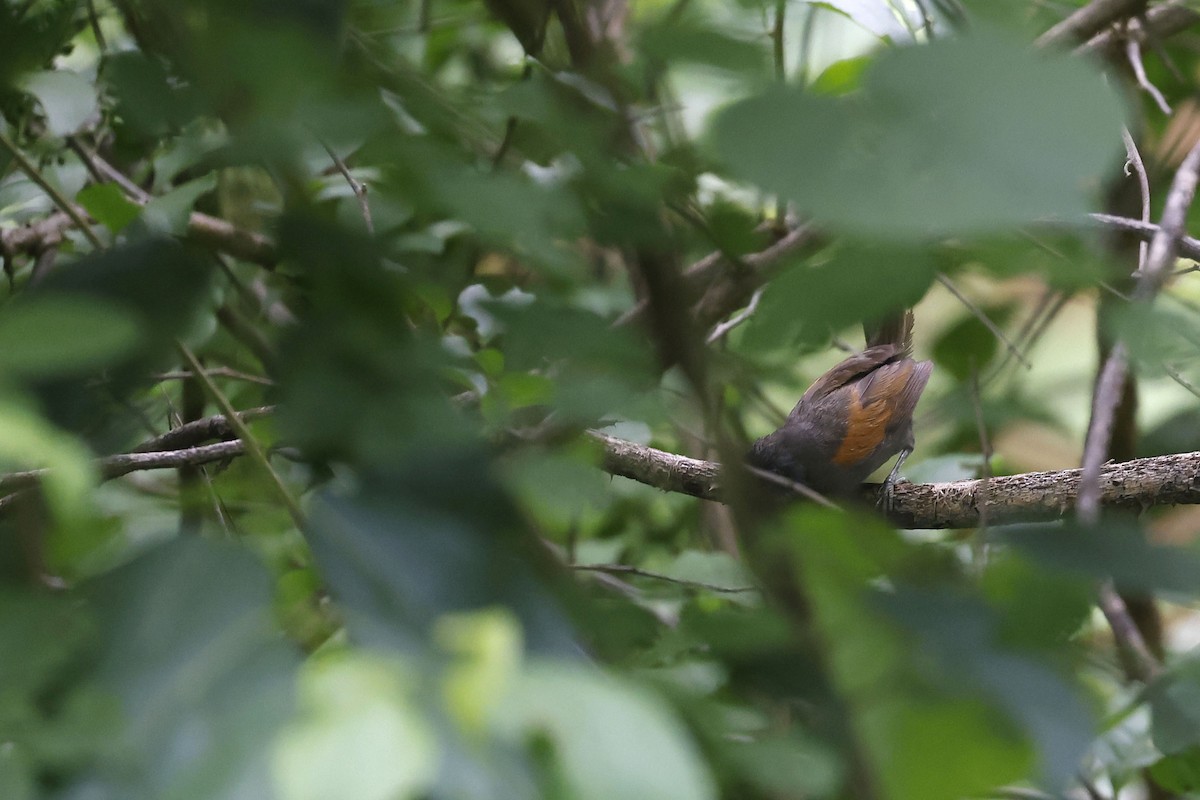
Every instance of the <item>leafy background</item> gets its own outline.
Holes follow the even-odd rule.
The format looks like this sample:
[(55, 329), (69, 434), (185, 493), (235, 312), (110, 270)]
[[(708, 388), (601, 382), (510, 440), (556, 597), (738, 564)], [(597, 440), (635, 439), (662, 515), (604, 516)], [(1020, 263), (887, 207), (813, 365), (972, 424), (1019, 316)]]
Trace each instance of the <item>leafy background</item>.
[[(1168, 115), (1130, 81), (1125, 57), (1032, 46), (1072, 5), (1010, 1), (924, 2), (469, 0), (0, 0), (0, 220), (6, 281), (0, 283), (0, 461), (6, 471), (46, 470), (0, 486), (0, 798), (358, 798), (750, 798), (1169, 797), (1200, 790), (1199, 560), (1194, 509), (1166, 509), (1081, 530), (1058, 524), (977, 532), (896, 532), (868, 512), (710, 504), (603, 474), (589, 428), (701, 458), (729, 457), (772, 428), (863, 319), (915, 303), (918, 352), (938, 365), (918, 416), (914, 482), (1078, 465), (1096, 368), (1096, 331), (1116, 330), (1136, 250), (1084, 218), (1090, 210), (1138, 216), (1136, 185), (1123, 171), (1122, 124), (1134, 131), (1149, 165), (1156, 219), (1170, 175), (1196, 138), (1200, 40), (1192, 29), (1148, 45), (1144, 65), (1172, 108)], [(1138, 455), (1198, 449), (1196, 281), (1185, 273), (1158, 299), (1136, 348)], [(1111, 578), (1162, 612), (1161, 673), (1131, 677), (1093, 603), (1096, 582)], [(747, 283), (746, 263), (801, 219), (822, 233)], [(732, 299), (688, 313), (704, 287), (680, 271), (715, 251)], [(116, 476), (109, 458), (140, 449), (188, 453), (169, 469)], [(169, 446), (155, 436), (211, 414), (273, 407)], [(747, 320), (706, 344), (711, 327), (749, 304)], [(984, 316), (1017, 342), (1024, 364), (980, 321)]]

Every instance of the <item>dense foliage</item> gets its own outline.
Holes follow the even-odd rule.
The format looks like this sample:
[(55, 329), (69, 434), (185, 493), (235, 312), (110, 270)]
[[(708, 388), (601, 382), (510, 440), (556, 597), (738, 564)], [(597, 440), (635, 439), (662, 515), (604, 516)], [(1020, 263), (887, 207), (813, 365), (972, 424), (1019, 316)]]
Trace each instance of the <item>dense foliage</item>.
[[(1024, 0), (805, 2), (798, 0), (0, 0), (0, 465), (0, 798), (597, 799), (1034, 797), (1143, 787), (1157, 797), (1200, 790), (1200, 670), (1190, 606), (1200, 592), (1194, 514), (946, 532), (897, 532), (875, 511), (765, 502), (762, 488), (730, 469), (725, 506), (605, 474), (593, 431), (733, 465), (768, 430), (868, 319), (916, 304), (918, 355), (936, 360), (906, 475), (914, 481), (949, 480), (1079, 463), (1096, 366), (1091, 341), (1126, 337), (1144, 401), (1142, 445), (1129, 397), (1118, 411), (1114, 458), (1200, 448), (1195, 276), (1182, 275), (1151, 302), (1129, 301), (1138, 246), (1086, 216), (1099, 211), (1140, 219), (1140, 194), (1121, 139), (1124, 125), (1142, 147), (1156, 220), (1174, 172), (1200, 133), (1198, 32), (1121, 19), (1034, 44), (1073, 8)], [(1152, 652), (1150, 669), (1117, 647), (1094, 598), (1109, 579), (1124, 593)], [(1142, 61), (1165, 109), (1131, 77)]]

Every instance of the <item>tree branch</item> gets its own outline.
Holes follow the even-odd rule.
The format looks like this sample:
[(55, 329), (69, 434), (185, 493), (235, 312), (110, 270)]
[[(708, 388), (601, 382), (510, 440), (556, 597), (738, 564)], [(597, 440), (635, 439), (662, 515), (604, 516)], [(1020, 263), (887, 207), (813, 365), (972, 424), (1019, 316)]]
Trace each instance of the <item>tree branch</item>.
[[(989, 525), (1061, 519), (1069, 514), (1075, 505), (1082, 470), (1071, 469), (969, 480), (931, 484), (898, 483), (894, 488), (893, 507), (888, 519), (899, 527), (914, 529), (949, 529), (978, 527), (983, 510)], [(1154, 457), (1104, 465), (1099, 475), (1100, 503), (1105, 508), (1140, 512), (1152, 506), (1200, 504), (1200, 451)], [(721, 465), (677, 455), (595, 432), (590, 435), (603, 445), (602, 470), (667, 491), (678, 492), (707, 500), (722, 501)], [(863, 503), (874, 504), (879, 486), (867, 484), (863, 490)]]
[[(1200, 13), (1189, 7), (1187, 0), (1170, 0), (1151, 7), (1146, 14), (1139, 33), (1145, 40), (1156, 41), (1166, 38), (1189, 28), (1200, 22)], [(1120, 56), (1127, 33), (1113, 27), (1101, 32), (1076, 49), (1077, 53), (1094, 55), (1104, 58), (1112, 58)]]
[(1120, 19), (1135, 15), (1145, 8), (1146, 0), (1095, 0), (1078, 9), (1040, 36), (1036, 41), (1036, 45), (1040, 47), (1064, 46), (1086, 41)]

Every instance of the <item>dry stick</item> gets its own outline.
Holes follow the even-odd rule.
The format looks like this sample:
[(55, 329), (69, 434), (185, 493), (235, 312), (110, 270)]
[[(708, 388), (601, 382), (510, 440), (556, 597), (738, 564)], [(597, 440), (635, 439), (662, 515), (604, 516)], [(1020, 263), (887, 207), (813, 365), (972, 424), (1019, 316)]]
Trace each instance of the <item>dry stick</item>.
[[(222, 377), (267, 386), (274, 386), (275, 382), (271, 379), (263, 376), (247, 373), (227, 367), (213, 367), (204, 369), (206, 373), (211, 376)], [(182, 370), (159, 373), (153, 376), (156, 381), (185, 380), (194, 377), (193, 372)]]
[(663, 574), (645, 570), (633, 566), (616, 564), (569, 564), (569, 568), (576, 571), (584, 571), (618, 575), (629, 575), (667, 582), (691, 588), (701, 589), (718, 593), (742, 593), (760, 591), (757, 587), (752, 586), (740, 587), (727, 587), (699, 581), (677, 578)]
[[(1122, 137), (1127, 153), (1126, 175), (1129, 176), (1129, 167), (1132, 166), (1138, 180), (1141, 197), (1141, 221), (1145, 224), (1150, 224), (1150, 192), (1148, 174), (1144, 163), (1136, 144), (1127, 126), (1122, 126)], [(1144, 268), (1148, 252), (1148, 242), (1143, 238), (1139, 243), (1139, 253), (1137, 274), (1141, 273)]]
[[(1168, 116), (1172, 115), (1172, 110), (1159, 89), (1150, 82), (1145, 71), (1139, 42), (1134, 36), (1130, 36), (1126, 43), (1126, 54), (1134, 74), (1137, 84), (1151, 97), (1162, 112)], [(1131, 21), (1130, 26), (1132, 31), (1135, 22)]]
[(245, 446), (247, 452), (269, 476), (279, 496), (298, 528), (303, 528), (305, 521), (303, 513), (278, 473), (271, 464), (267, 455), (235, 410), (227, 397), (204, 371), (195, 355), (182, 341), (176, 339), (176, 349), (224, 414), (227, 420)]
[(373, 235), (374, 231), (372, 216), (367, 195), (368, 193), (365, 185), (354, 177), (344, 160), (323, 140), (321, 143), (339, 171), (347, 182), (359, 203), (361, 212), (368, 232)]
[(707, 338), (706, 343), (713, 344), (750, 318), (756, 311), (765, 287), (759, 287), (752, 296), (746, 308), (725, 322), (716, 326)]
[(53, 202), (67, 215), (97, 249), (102, 249), (104, 245), (100, 238), (90, 226), (77, 208), (55, 187), (47, 181), (37, 168), (0, 128), (0, 145), (9, 152), (21, 170), (50, 197)]
[[(1103, 213), (1091, 213), (1087, 216), (1093, 221), (1099, 223), (1105, 227), (1132, 235), (1148, 243), (1158, 232), (1160, 227), (1151, 223)], [(1180, 236), (1177, 245), (1179, 255), (1195, 259), (1200, 259), (1200, 239), (1188, 236)]]
[[(1104, 507), (1137, 513), (1153, 506), (1200, 504), (1200, 452), (1192, 452), (1103, 464), (1100, 475), (1100, 500)], [(592, 431), (589, 435), (602, 445), (601, 469), (659, 489), (719, 502), (723, 500), (722, 468), (718, 463), (682, 456)], [(1082, 472), (1079, 468), (991, 477), (987, 484), (986, 516), (990, 526), (1061, 519), (1076, 506)], [(893, 488), (893, 505), (888, 515), (893, 525), (913, 529), (960, 529), (978, 527), (984, 504), (984, 481), (976, 479), (932, 484), (897, 483)], [(880, 486), (864, 485), (861, 498), (864, 504), (875, 503)], [(770, 482), (797, 490), (786, 478)]]
[[(237, 439), (210, 444), (148, 452), (132, 452), (113, 455), (97, 459), (95, 463), (102, 480), (108, 480), (137, 471), (178, 468), (182, 466), (199, 466), (240, 456), (245, 452), (244, 444)], [(48, 474), (49, 469), (37, 469), (10, 473), (0, 476), (0, 492), (9, 494), (33, 487)]]
[[(1139, 34), (1151, 41), (1156, 41), (1192, 27), (1200, 21), (1200, 13), (1189, 7), (1189, 0), (1172, 0), (1152, 6), (1144, 16), (1144, 23), (1140, 28)], [(1119, 57), (1121, 47), (1128, 33), (1110, 28), (1097, 34), (1074, 50), (1079, 54), (1091, 54), (1109, 58)]]
[[(1186, 221), (1186, 215), (1196, 191), (1197, 175), (1200, 170), (1200, 141), (1187, 154), (1176, 175), (1168, 193), (1159, 229), (1152, 238), (1146, 262), (1142, 267), (1134, 293), (1134, 301), (1150, 304), (1169, 274)], [(1127, 349), (1124, 342), (1117, 342), (1105, 364), (1097, 387), (1093, 416), (1086, 441), (1082, 467), (1084, 476), (1079, 499), (1080, 519), (1086, 523), (1094, 523), (1099, 515), (1098, 473), (1108, 448), (1113, 417), (1127, 366)]]
[[(1127, 346), (1124, 341), (1117, 341), (1105, 363), (1095, 393), (1092, 419), (1086, 439), (1077, 509), (1078, 518), (1086, 525), (1096, 524), (1100, 516), (1100, 468), (1108, 450), (1114, 416), (1128, 364)], [(1152, 239), (1145, 263), (1140, 266), (1134, 301), (1140, 304), (1150, 305), (1170, 273), (1186, 221), (1187, 212), (1194, 198), (1200, 171), (1200, 141), (1188, 153), (1177, 172), (1167, 195), (1159, 230)], [(1161, 670), (1111, 581), (1105, 581), (1099, 589), (1100, 605), (1118, 643), (1131, 655), (1136, 676), (1145, 682), (1152, 680)]]
[[(275, 267), (278, 257), (274, 242), (261, 234), (241, 229), (225, 220), (198, 212), (192, 212), (188, 218), (187, 233), (190, 238), (202, 244), (224, 252), (238, 259), (259, 265), (269, 270)], [(90, 151), (74, 137), (68, 137), (68, 144), (80, 157), (90, 172), (101, 180), (110, 180), (118, 184), (134, 202), (144, 205), (154, 198), (95, 152)]]
[(972, 365), (971, 376), (971, 395), (974, 408), (981, 451), (981, 501), (979, 505), (979, 525), (975, 537), (977, 562), (976, 567), (981, 573), (986, 562), (987, 549), (986, 542), (986, 531), (988, 524), (988, 511), (990, 482), (992, 477), (991, 461), (992, 450), (985, 423), (980, 392), (978, 371)]
[[(237, 438), (236, 431), (223, 413), (202, 418), (186, 423), (148, 440), (134, 448), (131, 452), (139, 453), (174, 450), (195, 445), (208, 440), (224, 440)], [(275, 406), (264, 406), (239, 412), (237, 416), (242, 420), (247, 421), (268, 416), (275, 412)]]
[(1145, 0), (1092, 0), (1094, 1), (1080, 8), (1040, 36), (1036, 41), (1038, 47), (1048, 47), (1072, 44), (1087, 40), (1121, 18), (1131, 16), (1141, 10)]
[(998, 340), (1002, 342), (1015, 359), (1028, 369), (1033, 368), (1031, 364), (1000, 328), (991, 320), (987, 316), (982, 310), (966, 297), (944, 273), (938, 273), (937, 280), (977, 318)]

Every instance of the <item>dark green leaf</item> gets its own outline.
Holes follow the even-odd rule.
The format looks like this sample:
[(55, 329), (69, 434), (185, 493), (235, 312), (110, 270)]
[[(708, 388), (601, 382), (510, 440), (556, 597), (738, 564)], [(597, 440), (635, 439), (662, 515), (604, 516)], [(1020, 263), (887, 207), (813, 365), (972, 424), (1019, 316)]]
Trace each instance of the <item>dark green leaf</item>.
[(839, 98), (811, 95), (795, 89), (777, 88), (729, 107), (715, 122), (715, 144), (723, 159), (742, 177), (794, 201), (804, 211), (829, 224), (864, 234), (912, 239), (995, 231), (1050, 216), (1073, 217), (1089, 209), (1088, 190), (1116, 164), (1122, 111), (1114, 93), (1094, 69), (1081, 60), (1028, 52), (1027, 45), (993, 33), (980, 33), (884, 52), (867, 73), (861, 93)]

